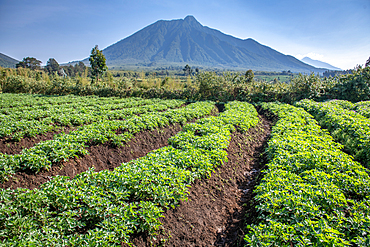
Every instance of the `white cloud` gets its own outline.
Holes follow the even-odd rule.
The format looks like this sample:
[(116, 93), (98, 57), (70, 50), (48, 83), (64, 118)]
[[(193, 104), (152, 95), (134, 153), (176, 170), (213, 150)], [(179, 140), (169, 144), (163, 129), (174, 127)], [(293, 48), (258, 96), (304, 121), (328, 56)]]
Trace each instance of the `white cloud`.
[(324, 55), (316, 53), (311, 52), (303, 55), (301, 54), (297, 54), (295, 57), (299, 59), (301, 59), (305, 57), (308, 57), (314, 60), (321, 60), (321, 62), (324, 57)]

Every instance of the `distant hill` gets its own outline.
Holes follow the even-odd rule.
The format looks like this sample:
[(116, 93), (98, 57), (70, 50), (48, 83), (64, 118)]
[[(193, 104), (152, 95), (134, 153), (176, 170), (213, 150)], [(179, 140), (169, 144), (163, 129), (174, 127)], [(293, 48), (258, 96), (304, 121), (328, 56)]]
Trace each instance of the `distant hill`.
[[(215, 29), (203, 26), (192, 16), (188, 16), (184, 19), (170, 20), (171, 21), (161, 20), (156, 22), (144, 28), (130, 36), (110, 46), (103, 50), (105, 56), (109, 67), (130, 66), (143, 66), (150, 67), (173, 66), (183, 66), (188, 64), (192, 67), (194, 66), (240, 70), (249, 69), (263, 71), (275, 71), (310, 72), (321, 72), (326, 71), (306, 64), (295, 58), (293, 56), (285, 55), (267, 46), (263, 45), (252, 39), (240, 39), (223, 33)], [(83, 62), (88, 63), (87, 58)]]
[(341, 70), (340, 68), (336, 67), (333, 66), (327, 63), (317, 60), (312, 59), (308, 57), (304, 57), (301, 61), (317, 68), (324, 68), (330, 70)]
[(19, 61), (8, 56), (4, 54), (0, 53), (0, 66), (4, 68), (15, 68), (15, 66)]

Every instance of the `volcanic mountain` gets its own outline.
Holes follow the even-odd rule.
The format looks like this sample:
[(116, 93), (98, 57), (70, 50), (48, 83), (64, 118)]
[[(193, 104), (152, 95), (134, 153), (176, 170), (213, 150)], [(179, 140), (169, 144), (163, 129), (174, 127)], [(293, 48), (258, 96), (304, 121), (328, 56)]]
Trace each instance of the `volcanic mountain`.
[(308, 57), (304, 57), (301, 61), (317, 68), (324, 68), (328, 70), (341, 70), (340, 68), (336, 67), (333, 66), (327, 63), (323, 62), (319, 60), (315, 60)]
[(241, 39), (225, 34), (220, 31), (202, 25), (192, 16), (188, 16), (184, 19), (172, 20), (168, 21), (164, 20), (160, 20), (146, 27), (126, 38), (104, 49), (103, 53), (106, 57), (108, 67), (127, 66), (143, 66), (150, 67), (173, 66), (183, 66), (188, 64), (192, 67), (197, 66), (205, 68), (219, 68), (239, 70), (248, 69), (263, 71), (285, 71), (289, 70), (293, 72), (321, 72), (324, 70), (315, 68), (298, 60), (292, 56), (285, 55), (267, 46), (263, 45), (252, 39)]
[(15, 68), (17, 63), (19, 62), (19, 61), (4, 54), (0, 53), (0, 66), (6, 68)]

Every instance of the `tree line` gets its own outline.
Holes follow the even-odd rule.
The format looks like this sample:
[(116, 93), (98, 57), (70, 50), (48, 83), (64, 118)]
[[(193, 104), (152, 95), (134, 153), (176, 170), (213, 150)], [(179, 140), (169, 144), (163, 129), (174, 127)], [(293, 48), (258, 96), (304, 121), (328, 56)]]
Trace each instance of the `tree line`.
[(73, 77), (79, 76), (84, 77), (91, 77), (93, 81), (98, 81), (100, 76), (107, 70), (106, 59), (101, 50), (99, 50), (97, 44), (92, 50), (89, 59), (90, 63), (90, 67), (87, 67), (83, 62), (79, 62), (74, 65), (67, 65), (61, 66), (54, 58), (50, 58), (47, 62), (46, 66), (41, 67), (42, 61), (39, 60), (33, 57), (27, 57), (23, 58), (23, 60), (16, 64), (16, 68), (26, 68), (34, 70), (44, 71), (50, 75), (56, 75), (66, 77), (66, 76)]
[(35, 70), (44, 71), (50, 75), (68, 76), (73, 77), (78, 76), (82, 76), (85, 74), (91, 74), (91, 73), (86, 65), (82, 62), (81, 61), (77, 63), (73, 66), (74, 65), (67, 65), (61, 66), (54, 58), (50, 58), (47, 62), (46, 67), (45, 65), (42, 69), (41, 63), (43, 63), (39, 60), (33, 57), (24, 57), (23, 60), (16, 64), (16, 68), (27, 68), (33, 70)]

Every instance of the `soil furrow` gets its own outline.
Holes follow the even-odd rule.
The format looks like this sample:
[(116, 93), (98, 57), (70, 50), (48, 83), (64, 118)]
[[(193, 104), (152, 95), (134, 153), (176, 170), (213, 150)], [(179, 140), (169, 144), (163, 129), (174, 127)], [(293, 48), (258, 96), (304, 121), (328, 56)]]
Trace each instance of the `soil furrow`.
[(89, 154), (85, 156), (72, 159), (66, 162), (62, 162), (61, 164), (54, 164), (49, 171), (42, 171), (36, 174), (32, 172), (18, 172), (7, 181), (0, 185), (0, 188), (10, 188), (14, 189), (19, 187), (24, 188), (33, 189), (50, 180), (54, 176), (59, 175), (64, 176), (68, 176), (72, 178), (76, 175), (87, 170), (92, 167), (95, 167), (96, 172), (107, 169), (112, 170), (125, 162), (144, 156), (151, 151), (168, 145), (167, 140), (182, 130), (182, 126), (178, 124), (166, 126), (168, 127), (153, 130), (140, 132), (134, 135), (134, 138), (123, 146), (119, 147), (113, 147), (108, 143), (106, 144), (88, 147)]
[(237, 132), (232, 134), (230, 145), (227, 150), (228, 154), (228, 162), (216, 170), (209, 179), (204, 179), (195, 181), (189, 190), (189, 200), (180, 202), (178, 206), (165, 212), (164, 217), (160, 219), (163, 224), (161, 232), (155, 239), (145, 235), (134, 236), (132, 240), (136, 246), (156, 246), (160, 245), (169, 246), (243, 246), (244, 229), (246, 224), (254, 220), (256, 214), (254, 210), (253, 199), (253, 190), (258, 180), (261, 169), (263, 169), (266, 162), (263, 153), (267, 144), (271, 129), (271, 122), (262, 116), (259, 124), (244, 134)]
[(63, 132), (67, 134), (76, 129), (76, 127), (60, 127), (60, 129), (56, 131), (50, 132), (48, 132), (44, 134), (39, 134), (34, 137), (25, 137), (18, 141), (11, 140), (11, 139), (7, 137), (5, 138), (0, 138), (0, 147), (1, 153), (12, 155), (16, 154), (20, 154), (23, 149), (28, 149), (36, 145), (37, 143), (53, 139), (55, 134), (59, 134)]
[[(16, 154), (20, 154), (23, 149), (28, 149), (32, 147), (41, 142), (54, 139), (54, 135), (59, 134), (63, 132), (68, 134), (72, 131), (74, 131), (80, 127), (89, 124), (81, 124), (83, 125), (69, 127), (67, 126), (59, 126), (57, 130), (45, 133), (46, 134), (38, 134), (33, 137), (29, 137), (25, 136), (19, 141), (13, 141), (10, 137), (6, 137), (0, 138), (0, 152), (6, 154), (12, 155)], [(178, 109), (186, 106), (186, 103), (184, 105), (170, 109), (170, 108), (163, 110), (159, 110), (155, 112), (164, 112), (169, 110)], [(147, 113), (141, 114), (136, 114), (133, 116), (140, 116)], [(122, 131), (117, 131), (117, 134), (122, 133)], [(115, 119), (118, 120), (124, 120), (120, 119)]]

